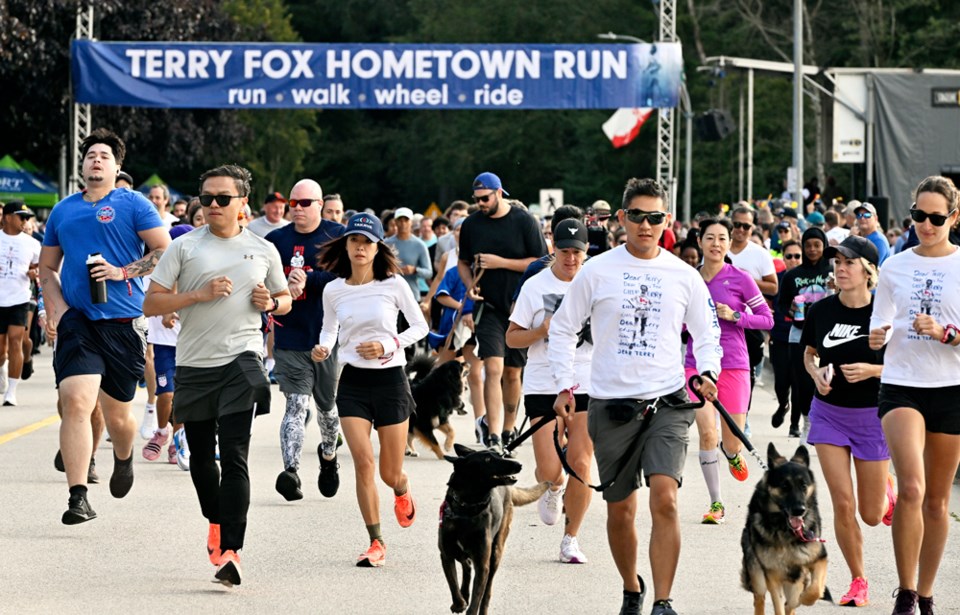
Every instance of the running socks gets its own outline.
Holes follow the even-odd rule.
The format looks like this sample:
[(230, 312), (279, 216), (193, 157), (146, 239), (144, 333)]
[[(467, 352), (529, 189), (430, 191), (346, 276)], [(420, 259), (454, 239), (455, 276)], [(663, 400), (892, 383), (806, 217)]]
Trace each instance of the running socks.
[(86, 498), (88, 491), (87, 486), (83, 485), (76, 485), (69, 488), (69, 492), (71, 496), (81, 496)]
[(381, 531), (381, 527), (379, 523), (375, 524), (367, 525), (366, 526), (371, 543), (374, 540), (378, 540), (385, 545), (382, 535)]
[(281, 451), (285, 468), (291, 468), (295, 471), (299, 468), (305, 432), (305, 423), (311, 396), (302, 394), (287, 394), (286, 399), (285, 414), (281, 423), (280, 432)]
[(722, 501), (718, 464), (718, 456), (716, 448), (708, 451), (700, 451), (699, 457), (701, 468), (708, 490), (711, 502), (718, 502)]

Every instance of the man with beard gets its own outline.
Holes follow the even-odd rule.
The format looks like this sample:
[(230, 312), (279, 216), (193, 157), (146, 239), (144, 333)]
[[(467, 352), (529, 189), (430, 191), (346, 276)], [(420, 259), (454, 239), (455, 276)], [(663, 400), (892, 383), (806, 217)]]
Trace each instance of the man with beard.
[[(465, 220), (461, 229), (458, 269), (470, 299), (478, 303), (473, 315), (463, 317), (469, 327), (476, 321), (475, 332), (478, 342), (478, 356), (484, 361), (484, 398), (487, 415), (477, 419), (485, 444), (498, 451), (504, 450), (500, 431), (511, 433), (516, 420), (517, 406), (520, 395), (520, 378), (524, 358), (519, 350), (507, 348), (505, 340), (513, 294), (526, 267), (548, 251), (536, 220), (524, 210), (507, 205), (502, 198), (507, 194), (498, 175), (485, 171), (473, 181), (473, 198), (480, 209)], [(485, 272), (478, 286), (472, 268), (475, 258), (479, 261), (479, 268)]]

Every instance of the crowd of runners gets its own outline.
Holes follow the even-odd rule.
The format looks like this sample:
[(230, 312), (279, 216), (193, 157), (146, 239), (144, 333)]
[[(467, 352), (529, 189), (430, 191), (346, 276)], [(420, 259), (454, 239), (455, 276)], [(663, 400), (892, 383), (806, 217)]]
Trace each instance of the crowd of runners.
[[(86, 485), (100, 481), (94, 454), (106, 429), (114, 457), (108, 488), (115, 498), (126, 497), (134, 482), (133, 455), (164, 460), (189, 472), (208, 528), (206, 547), (217, 581), (239, 585), (250, 493), (248, 456), (256, 416), (269, 411), (274, 383), (284, 398), (275, 489), (288, 502), (303, 498), (304, 440), (314, 415), (320, 431), (317, 483), (323, 497), (336, 497), (340, 484), (338, 448), (346, 442), (368, 545), (355, 562), (365, 568), (385, 565), (388, 541), (381, 523), (377, 476), (394, 491), (394, 516), (402, 529), (417, 520), (416, 488), (403, 470), (410, 417), (417, 411), (405, 366), (416, 353), (465, 362), (477, 444), (512, 457), (524, 412), (531, 428), (552, 423), (532, 435), (536, 479), (552, 483), (537, 505), (546, 526), (564, 520), (558, 559), (581, 565), (590, 559), (577, 538), (591, 501), (591, 467), (595, 460), (607, 513), (609, 547), (623, 582), (622, 614), (639, 613), (649, 590), (638, 573), (637, 490), (649, 487), (653, 615), (675, 615), (671, 596), (681, 545), (677, 494), (694, 422), (705, 489), (702, 524), (722, 524), (726, 514), (720, 465), (738, 482), (752, 475), (740, 436), (717, 418), (716, 401), (749, 438), (751, 397), (767, 356), (772, 363), (778, 402), (773, 428), (789, 419), (788, 436), (815, 448), (832, 501), (837, 540), (852, 581), (840, 604), (860, 607), (869, 601), (860, 524), (892, 526), (897, 574), (894, 615), (932, 614), (936, 574), (946, 541), (950, 490), (960, 457), (960, 255), (957, 250), (958, 190), (946, 177), (928, 177), (918, 184), (906, 234), (885, 235), (871, 203), (740, 204), (725, 214), (672, 221), (664, 189), (652, 179), (629, 179), (618, 208), (600, 199), (585, 210), (569, 204), (539, 217), (511, 197), (496, 174), (484, 171), (464, 190), (474, 202), (458, 201), (434, 219), (409, 210), (353, 209), (309, 178), (268, 196), (255, 217), (250, 204), (252, 177), (243, 167), (226, 163), (201, 174), (197, 197), (172, 202), (167, 186), (152, 186), (147, 200), (121, 168), (127, 153), (119, 136), (100, 128), (82, 143), (84, 191), (62, 199), (39, 228), (33, 211), (20, 202), (5, 203), (0, 241), (0, 389), (5, 407), (15, 405), (19, 381), (30, 378), (35, 345), (52, 344), (61, 424), (56, 466), (66, 473), (69, 495), (64, 525), (96, 519)], [(139, 425), (131, 404), (140, 385), (148, 388), (148, 402)]]

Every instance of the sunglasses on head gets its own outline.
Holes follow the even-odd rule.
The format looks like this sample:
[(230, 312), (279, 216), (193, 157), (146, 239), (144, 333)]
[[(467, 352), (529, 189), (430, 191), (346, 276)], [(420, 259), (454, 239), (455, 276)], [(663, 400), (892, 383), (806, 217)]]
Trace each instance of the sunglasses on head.
[(784, 255), (784, 259), (787, 260), (798, 260), (802, 258), (802, 254), (786, 254), (788, 255)]
[(942, 227), (950, 216), (958, 210), (955, 209), (950, 211), (947, 215), (937, 214), (930, 214), (916, 208), (916, 203), (913, 203), (910, 210), (910, 218), (917, 223), (923, 223), (929, 219), (931, 224), (937, 227)]
[(241, 198), (239, 195), (232, 195), (220, 194), (216, 195), (204, 194), (197, 197), (203, 207), (210, 207), (215, 201), (219, 207), (225, 207), (230, 204), (231, 200)]
[(753, 227), (752, 223), (736, 222), (731, 223), (735, 229), (744, 230), (749, 230)]
[(862, 212), (858, 214), (856, 214), (856, 218), (859, 219), (869, 219), (873, 217), (873, 214), (870, 212)]
[(496, 192), (492, 192), (482, 196), (473, 196), (474, 203), (487, 203), (490, 199), (496, 195)]
[(288, 203), (291, 208), (301, 207), (302, 208), (307, 208), (311, 206), (317, 199), (290, 199)]
[(639, 224), (646, 220), (652, 225), (657, 225), (661, 224), (665, 221), (667, 214), (666, 212), (658, 211), (646, 211), (639, 209), (624, 209), (625, 217), (631, 222)]

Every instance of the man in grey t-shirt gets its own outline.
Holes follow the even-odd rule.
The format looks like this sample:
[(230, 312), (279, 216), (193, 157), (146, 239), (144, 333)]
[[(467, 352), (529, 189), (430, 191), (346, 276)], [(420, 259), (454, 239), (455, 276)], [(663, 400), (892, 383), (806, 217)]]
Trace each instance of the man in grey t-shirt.
[[(174, 415), (183, 423), (191, 453), (191, 474), (203, 514), (210, 522), (207, 547), (211, 562), (218, 567), (215, 579), (229, 586), (241, 583), (239, 550), (243, 547), (250, 490), (247, 462), (253, 416), (269, 411), (270, 388), (261, 357), (260, 313), (286, 314), (293, 305), (278, 253), (272, 244), (241, 227), (238, 219), (250, 192), (250, 173), (236, 165), (225, 165), (205, 172), (201, 177), (200, 198), (207, 226), (175, 240), (155, 269), (143, 307), (145, 315), (182, 314), (183, 320), (178, 345)], [(220, 468), (215, 458), (219, 436)]]
[(430, 261), (428, 249), (421, 239), (412, 234), (412, 221), (413, 213), (409, 208), (401, 207), (396, 210), (394, 217), (397, 227), (397, 233), (392, 237), (387, 238), (384, 242), (395, 250), (401, 262), (401, 269), (404, 279), (410, 287), (416, 302), (420, 302), (421, 291), (419, 285), (421, 280), (426, 283), (433, 277), (433, 267)]

